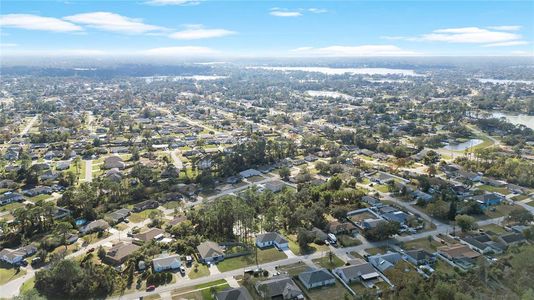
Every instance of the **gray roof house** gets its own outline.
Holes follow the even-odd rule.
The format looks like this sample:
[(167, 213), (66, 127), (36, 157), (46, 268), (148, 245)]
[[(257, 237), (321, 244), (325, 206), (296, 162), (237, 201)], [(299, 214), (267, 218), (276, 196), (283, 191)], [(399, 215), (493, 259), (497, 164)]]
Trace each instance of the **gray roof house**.
[(299, 279), (306, 288), (309, 289), (335, 284), (335, 278), (328, 270), (323, 268), (324, 269), (316, 269), (300, 273), (298, 276)]
[(288, 248), (288, 240), (286, 239), (278, 233), (274, 232), (268, 232), (266, 233), (257, 235), (256, 238), (256, 244), (259, 248), (263, 248), (267, 247), (274, 246), (280, 250), (283, 250)]
[(215, 294), (215, 300), (253, 300), (253, 298), (245, 287), (241, 287), (237, 288), (229, 288), (219, 292)]
[(130, 210), (126, 208), (123, 208), (116, 210), (109, 214), (108, 217), (113, 223), (118, 223), (124, 221), (130, 214)]
[(99, 231), (103, 231), (109, 228), (109, 224), (104, 220), (102, 219), (98, 219), (100, 220), (95, 220), (81, 227), (80, 230), (81, 233), (86, 234), (93, 232)]
[(156, 258), (155, 257), (152, 261), (153, 267), (155, 272), (161, 272), (167, 270), (174, 270), (180, 268), (181, 264), (180, 256), (176, 254), (174, 255), (162, 254)]
[(344, 282), (348, 283), (365, 281), (374, 279), (380, 277), (380, 275), (374, 267), (370, 264), (366, 262), (359, 264), (339, 267), (333, 270)]
[(276, 276), (267, 280), (258, 282), (255, 284), (255, 288), (258, 294), (264, 299), (281, 299), (285, 300), (296, 299), (304, 299), (302, 291), (293, 281), (290, 277), (286, 276)]
[(224, 259), (224, 253), (223, 249), (219, 246), (219, 244), (212, 241), (206, 241), (197, 246), (197, 249), (200, 256), (200, 260), (205, 263), (210, 263), (219, 261)]
[(402, 256), (398, 253), (394, 252), (390, 252), (385, 254), (380, 254), (368, 257), (368, 261), (376, 268), (383, 273), (385, 271), (389, 269), (394, 267), (394, 266), (398, 261), (402, 260)]
[(110, 156), (105, 159), (104, 162), (103, 168), (106, 169), (113, 169), (111, 168), (123, 169), (127, 166), (126, 165), (121, 157), (117, 156)]
[(247, 169), (247, 170), (240, 172), (239, 175), (243, 178), (247, 178), (255, 176), (261, 176), (262, 173), (260, 171), (253, 169)]

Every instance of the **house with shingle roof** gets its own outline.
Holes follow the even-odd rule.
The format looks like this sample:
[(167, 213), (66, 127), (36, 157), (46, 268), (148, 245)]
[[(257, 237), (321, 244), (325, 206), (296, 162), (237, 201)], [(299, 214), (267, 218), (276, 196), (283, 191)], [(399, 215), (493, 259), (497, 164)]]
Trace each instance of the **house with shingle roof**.
[(108, 263), (114, 265), (119, 265), (123, 263), (129, 258), (129, 256), (139, 249), (140, 247), (134, 244), (130, 243), (123, 242), (119, 242), (112, 247), (108, 250), (104, 259)]
[(256, 245), (260, 248), (264, 248), (268, 247), (273, 246), (280, 250), (288, 249), (289, 248), (288, 244), (288, 240), (286, 239), (278, 233), (276, 232), (269, 232), (261, 234), (260, 234), (256, 236)]
[(253, 298), (245, 287), (240, 287), (238, 288), (228, 288), (215, 294), (215, 300), (253, 300)]
[(255, 284), (255, 288), (258, 294), (264, 299), (281, 299), (285, 300), (298, 299), (304, 299), (303, 293), (300, 289), (290, 277), (286, 276), (276, 276), (264, 281), (260, 281)]
[(154, 272), (161, 272), (167, 270), (175, 270), (180, 268), (182, 264), (180, 258), (180, 256), (176, 254), (174, 255), (162, 254), (156, 258), (155, 257), (152, 261)]
[(335, 278), (327, 269), (323, 268), (324, 269), (316, 269), (300, 273), (298, 276), (299, 279), (306, 288), (309, 289), (335, 284)]
[(334, 269), (334, 273), (338, 275), (345, 283), (349, 284), (353, 282), (359, 282), (376, 279), (381, 276), (377, 271), (371, 264), (367, 262), (363, 262), (358, 264), (346, 266), (339, 267)]
[(218, 261), (220, 261), (224, 259), (224, 252), (223, 250), (218, 243), (211, 241), (206, 241), (197, 246), (197, 250), (200, 256), (200, 261), (204, 262), (205, 263), (214, 263)]

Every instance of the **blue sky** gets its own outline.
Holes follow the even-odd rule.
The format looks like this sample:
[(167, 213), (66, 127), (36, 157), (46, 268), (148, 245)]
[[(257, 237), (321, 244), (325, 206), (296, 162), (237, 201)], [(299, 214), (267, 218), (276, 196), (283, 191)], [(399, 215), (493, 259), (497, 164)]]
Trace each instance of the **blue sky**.
[(534, 1), (300, 1), (199, 1), (195, 0), (83, 1), (37, 1), (3, 0), (0, 10), (1, 55), (90, 55), (213, 56), (245, 56), (334, 57), (441, 55), (534, 55)]

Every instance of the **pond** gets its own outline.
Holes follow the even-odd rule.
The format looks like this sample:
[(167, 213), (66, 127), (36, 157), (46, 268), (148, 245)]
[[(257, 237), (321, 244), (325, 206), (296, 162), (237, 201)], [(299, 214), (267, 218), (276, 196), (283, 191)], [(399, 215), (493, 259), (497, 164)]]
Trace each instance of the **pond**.
[(76, 226), (80, 226), (84, 225), (87, 221), (86, 219), (82, 218), (78, 219), (76, 219), (75, 222)]
[(463, 151), (467, 149), (478, 145), (483, 143), (483, 140), (479, 139), (471, 139), (469, 140), (461, 143), (455, 144), (449, 144), (443, 147), (443, 149), (447, 150), (458, 151)]
[(420, 74), (417, 74), (414, 70), (404, 69), (378, 68), (342, 68), (320, 67), (252, 67), (250, 68), (261, 69), (276, 71), (281, 71), (288, 72), (293, 71), (314, 72), (321, 73), (329, 75), (358, 74), (369, 75), (392, 75), (415, 76), (424, 76)]
[(515, 125), (523, 125), (530, 128), (534, 130), (534, 116), (526, 115), (511, 115), (498, 112), (496, 112), (492, 114), (493, 119), (494, 118), (504, 118), (509, 122)]

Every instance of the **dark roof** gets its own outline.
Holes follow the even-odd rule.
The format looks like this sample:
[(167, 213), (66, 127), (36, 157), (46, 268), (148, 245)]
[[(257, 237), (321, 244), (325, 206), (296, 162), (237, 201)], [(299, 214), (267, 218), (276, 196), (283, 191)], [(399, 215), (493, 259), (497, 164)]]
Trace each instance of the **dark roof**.
[(276, 232), (266, 232), (268, 233), (261, 234), (256, 236), (256, 241), (261, 243), (270, 242), (270, 241), (275, 242), (279, 244), (288, 243), (288, 241), (278, 233)]
[(314, 283), (323, 282), (329, 280), (334, 279), (334, 276), (329, 272), (325, 269), (324, 268), (322, 269), (312, 270), (305, 272), (300, 273), (298, 276), (301, 281), (307, 285), (313, 285)]
[(511, 234), (506, 234), (499, 237), (506, 243), (509, 244), (511, 243), (524, 241), (525, 239), (523, 235), (518, 233), (509, 233)]
[(406, 251), (405, 254), (410, 257), (417, 261), (423, 260), (433, 256), (433, 255), (425, 250), (421, 249), (417, 250), (414, 250)]
[(270, 279), (256, 283), (256, 290), (264, 292), (264, 298), (270, 299), (279, 296), (283, 296), (283, 299), (290, 299), (295, 298), (300, 295), (302, 295), (302, 291), (298, 287), (293, 281), (292, 279), (286, 276), (277, 276)]
[(351, 279), (358, 278), (358, 277), (372, 274), (378, 276), (379, 276), (376, 269), (370, 264), (366, 262), (361, 264), (356, 265), (352, 265), (340, 267), (336, 269), (338, 272), (342, 272), (345, 276), (346, 278)]
[(217, 293), (216, 292), (215, 299), (218, 300), (251, 300), (253, 299), (247, 289), (243, 287), (238, 287), (240, 288), (229, 288), (224, 290)]

